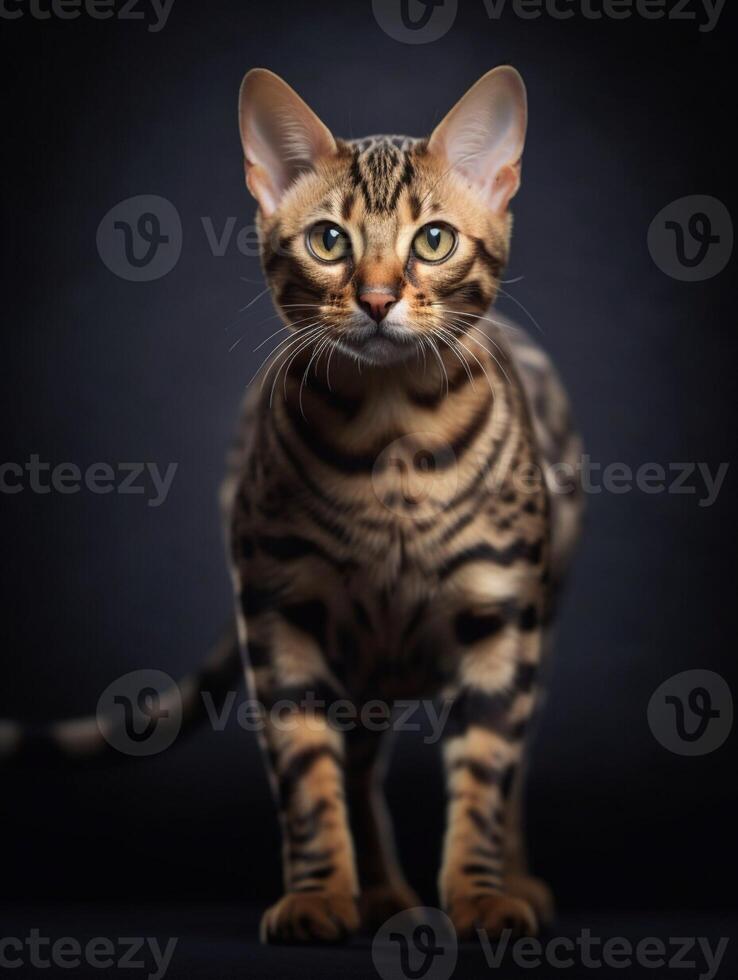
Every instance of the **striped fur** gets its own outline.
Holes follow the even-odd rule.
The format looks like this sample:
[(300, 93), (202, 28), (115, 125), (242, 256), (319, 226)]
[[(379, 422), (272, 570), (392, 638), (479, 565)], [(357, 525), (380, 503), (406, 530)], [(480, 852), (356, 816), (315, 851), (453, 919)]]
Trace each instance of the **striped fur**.
[[(53, 724), (31, 727), (12, 721), (0, 719), (0, 764), (3, 768), (35, 766), (51, 767), (92, 766), (129, 761), (132, 757), (120, 749), (127, 744), (125, 729), (118, 737), (117, 732), (123, 721), (120, 716), (99, 712), (95, 715), (70, 719)], [(198, 670), (182, 678), (161, 694), (156, 731), (161, 743), (179, 741), (200, 727), (207, 720), (206, 695), (210, 698), (211, 710), (220, 711), (225, 703), (229, 692), (239, 683), (242, 672), (235, 624), (229, 624)]]
[[(528, 874), (520, 821), (525, 738), (539, 697), (541, 659), (548, 646), (555, 603), (578, 534), (582, 501), (578, 485), (550, 494), (546, 476), (559, 462), (575, 463), (580, 450), (563, 389), (546, 355), (520, 330), (492, 312), (509, 249), (512, 220), (507, 205), (520, 181), (519, 144), (508, 135), (489, 151), (480, 140), (480, 127), (522, 118), (520, 83), (508, 69), (487, 75), (470, 91), (472, 113), (465, 123), (463, 99), (428, 140), (384, 135), (355, 141), (337, 140), (286, 85), (268, 72), (251, 73), (242, 90), (242, 122), (248, 186), (257, 198), (264, 271), (286, 334), (250, 389), (221, 494), (235, 600), (238, 645), (227, 635), (201, 675), (182, 684), (187, 728), (201, 715), (203, 689), (222, 694), (233, 679), (239, 645), (249, 686), (265, 710), (262, 741), (283, 830), (284, 896), (263, 916), (262, 937), (273, 942), (335, 941), (419, 902), (401, 873), (382, 796), (383, 736), (365, 723), (345, 733), (332, 722), (331, 707), (343, 700), (360, 709), (377, 700), (389, 711), (397, 699), (443, 698), (449, 708), (442, 747), (448, 788), (448, 819), (439, 882), (441, 898), (462, 938), (482, 924), (493, 936), (507, 926), (531, 934), (551, 909), (547, 887)], [(107, 745), (97, 724), (88, 721), (55, 727), (34, 738), (9, 723), (0, 725), (0, 758), (96, 758)], [(396, 300), (390, 319), (401, 327), (369, 350), (367, 318), (358, 301), (366, 288), (392, 293)], [(351, 251), (341, 263), (321, 264), (308, 249), (306, 232), (318, 221), (331, 221), (351, 237)], [(422, 262), (412, 251), (413, 236), (429, 221), (455, 228), (456, 246), (443, 263)], [(512, 111), (484, 116), (484, 100)], [(277, 710), (292, 706), (288, 725)]]
[[(292, 180), (275, 208), (253, 179), (249, 185), (259, 199), (264, 272), (288, 333), (250, 390), (222, 494), (238, 621), (251, 689), (266, 708), (286, 700), (298, 706), (289, 732), (267, 722), (263, 742), (284, 829), (284, 897), (263, 917), (263, 939), (276, 942), (337, 940), (357, 928), (360, 915), (369, 926), (417, 901), (398, 867), (379, 787), (380, 737), (364, 729), (343, 734), (330, 724), (329, 705), (344, 698), (359, 708), (374, 700), (439, 697), (452, 702), (443, 744), (449, 794), (448, 825), (439, 884), (441, 897), (462, 937), (479, 921), (495, 934), (509, 923), (522, 932), (534, 932), (549, 903), (546, 888), (527, 875), (517, 807), (524, 736), (537, 696), (538, 669), (556, 595), (576, 537), (581, 499), (574, 485), (565, 496), (548, 494), (546, 467), (576, 457), (578, 446), (561, 387), (545, 355), (520, 331), (490, 312), (509, 250), (510, 213), (485, 207), (478, 189), (424, 140), (392, 136), (335, 142)], [(394, 356), (364, 357), (351, 338), (363, 315), (357, 301), (368, 284), (394, 293), (412, 340), (399, 342)], [(421, 263), (412, 255), (411, 236), (428, 221), (445, 221), (459, 232), (455, 252), (442, 264)], [(345, 261), (326, 266), (309, 253), (305, 230), (318, 221), (332, 221), (350, 236), (352, 249)], [(258, 150), (252, 151), (246, 122), (247, 175), (259, 166)], [(323, 705), (309, 726), (304, 706), (313, 695)], [(306, 118), (324, 148), (328, 139), (318, 120)]]

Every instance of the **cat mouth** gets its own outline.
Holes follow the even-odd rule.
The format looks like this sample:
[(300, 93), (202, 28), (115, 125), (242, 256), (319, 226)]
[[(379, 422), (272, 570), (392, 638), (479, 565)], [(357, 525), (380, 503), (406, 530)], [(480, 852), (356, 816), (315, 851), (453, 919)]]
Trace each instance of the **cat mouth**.
[(369, 322), (353, 328), (344, 335), (344, 341), (355, 350), (363, 352), (379, 349), (395, 349), (405, 347), (414, 342), (414, 335), (407, 327), (389, 322), (383, 321), (379, 323)]
[(382, 366), (403, 361), (416, 349), (413, 333), (406, 327), (401, 327), (383, 322), (379, 324), (373, 322), (353, 328), (342, 337), (342, 345), (356, 358), (370, 365)]

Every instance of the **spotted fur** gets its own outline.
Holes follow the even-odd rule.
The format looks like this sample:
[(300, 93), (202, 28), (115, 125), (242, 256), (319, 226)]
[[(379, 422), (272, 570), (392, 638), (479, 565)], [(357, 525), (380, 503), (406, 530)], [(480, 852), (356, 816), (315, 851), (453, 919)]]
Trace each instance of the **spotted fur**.
[[(511, 69), (499, 69), (482, 78), (427, 140), (382, 135), (354, 141), (337, 140), (288, 86), (268, 71), (250, 72), (242, 88), (241, 117), (247, 184), (257, 200), (263, 269), (286, 331), (249, 391), (221, 497), (235, 599), (237, 635), (249, 686), (264, 711), (263, 745), (283, 830), (284, 896), (263, 916), (262, 937), (274, 942), (335, 941), (419, 902), (400, 871), (381, 789), (382, 737), (366, 723), (343, 732), (331, 720), (331, 707), (344, 701), (358, 710), (378, 701), (388, 720), (396, 700), (438, 698), (448, 706), (443, 752), (448, 792), (447, 827), (439, 880), (440, 898), (462, 938), (482, 924), (493, 936), (507, 926), (531, 934), (550, 912), (549, 890), (527, 872), (521, 819), (522, 763), (557, 597), (578, 535), (582, 497), (578, 486), (548, 479), (558, 463), (575, 464), (581, 450), (562, 387), (546, 355), (526, 334), (492, 311), (509, 251), (512, 218), (507, 207), (519, 184), (525, 111), (523, 83)], [(90, 758), (106, 749), (105, 718), (58, 725), (36, 735), (10, 723), (0, 724), (0, 758)], [(237, 645), (227, 633), (203, 671), (180, 684), (186, 728), (202, 717), (201, 692), (212, 691), (218, 704), (234, 677)], [(309, 228), (327, 220), (344, 229), (352, 247), (341, 263), (320, 263), (307, 247)], [(455, 229), (455, 246), (442, 263), (423, 262), (413, 252), (414, 235), (432, 221)], [(360, 302), (367, 289), (389, 294), (395, 304), (381, 325), (373, 324)]]
[[(547, 491), (546, 467), (576, 457), (578, 444), (561, 387), (545, 355), (521, 332), (490, 312), (508, 255), (511, 220), (508, 210), (485, 207), (478, 187), (434, 149), (434, 140), (379, 136), (355, 141), (338, 140), (290, 180), (276, 208), (253, 178), (248, 184), (259, 200), (264, 273), (288, 332), (247, 396), (243, 425), (223, 493), (239, 629), (252, 690), (266, 710), (264, 746), (278, 801), (284, 835), (284, 897), (263, 917), (263, 937), (269, 941), (334, 940), (358, 928), (360, 912), (369, 926), (416, 901), (395, 858), (377, 777), (381, 740), (369, 730), (338, 733), (329, 718), (331, 703), (438, 697), (452, 703), (443, 739), (448, 792), (448, 824), (439, 883), (441, 898), (462, 937), (479, 921), (494, 933), (507, 924), (532, 933), (548, 903), (546, 888), (527, 876), (516, 804), (524, 736), (536, 701), (538, 669), (556, 594), (576, 536), (580, 499), (575, 486), (554, 496)], [(396, 341), (396, 356), (366, 357), (353, 340), (362, 292), (368, 285), (396, 296), (411, 337)], [(459, 232), (455, 252), (443, 265), (419, 262), (410, 249), (414, 232), (429, 221), (446, 221)], [(335, 267), (316, 262), (306, 243), (306, 228), (330, 220), (351, 236), (351, 255)], [(289, 733), (272, 726), (269, 709), (279, 701), (297, 705)], [(247, 118), (245, 140), (248, 178), (261, 164), (249, 141)], [(322, 704), (309, 726), (303, 706), (313, 698)], [(274, 76), (246, 83), (271, 86)]]

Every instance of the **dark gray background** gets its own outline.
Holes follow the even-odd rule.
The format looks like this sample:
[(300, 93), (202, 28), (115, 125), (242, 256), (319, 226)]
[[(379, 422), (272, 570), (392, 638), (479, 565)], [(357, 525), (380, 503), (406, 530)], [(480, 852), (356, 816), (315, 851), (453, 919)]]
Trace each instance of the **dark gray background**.
[[(657, 269), (646, 248), (647, 228), (660, 208), (682, 195), (710, 194), (726, 202), (734, 173), (728, 158), (733, 116), (733, 37), (728, 11), (712, 35), (687, 22), (487, 19), (482, 2), (465, 1), (453, 29), (436, 44), (403, 46), (379, 30), (368, 3), (175, 2), (168, 24), (156, 35), (136, 21), (2, 21), (3, 59), (2, 461), (25, 462), (33, 451), (49, 462), (176, 461), (180, 467), (165, 506), (150, 509), (141, 496), (2, 495), (2, 675), (0, 713), (34, 721), (87, 712), (111, 679), (142, 666), (178, 674), (193, 668), (231, 611), (215, 496), (243, 388), (259, 361), (251, 350), (278, 325), (267, 296), (238, 313), (262, 288), (258, 263), (230, 247), (221, 259), (210, 251), (200, 218), (251, 224), (254, 207), (244, 188), (235, 101), (244, 70), (262, 64), (286, 76), (340, 136), (385, 131), (425, 134), (478, 75), (500, 62), (516, 64), (528, 82), (531, 121), (509, 278), (525, 277), (508, 289), (534, 315), (570, 389), (588, 449), (596, 461), (628, 463), (731, 460), (735, 449), (735, 317), (731, 293), (733, 267), (701, 285), (676, 282)], [(688, 759), (665, 751), (649, 732), (645, 713), (652, 690), (677, 671), (703, 666), (735, 680), (734, 472), (714, 507), (702, 510), (693, 496), (602, 495), (589, 498), (588, 529), (565, 606), (549, 705), (537, 744), (531, 783), (531, 829), (536, 865), (555, 885), (564, 907), (705, 908), (734, 903), (735, 738), (707, 757)], [(109, 772), (4, 776), (2, 885), (7, 898), (207, 897), (267, 899), (279, 893), (278, 838), (269, 793), (253, 738), (231, 725), (226, 733), (209, 732), (159, 757)], [(185, 238), (180, 262), (167, 277), (151, 283), (126, 283), (104, 267), (94, 245), (97, 225), (114, 203), (137, 194), (163, 194), (181, 214)], [(410, 736), (399, 744), (389, 788), (412, 881), (432, 900), (442, 818), (438, 758)], [(525, 324), (528, 317), (507, 299), (500, 306)]]

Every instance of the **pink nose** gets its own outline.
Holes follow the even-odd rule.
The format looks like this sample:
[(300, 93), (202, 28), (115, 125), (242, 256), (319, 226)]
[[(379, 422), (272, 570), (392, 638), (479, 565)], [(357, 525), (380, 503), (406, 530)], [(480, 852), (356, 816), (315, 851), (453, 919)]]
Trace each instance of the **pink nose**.
[(359, 294), (359, 304), (363, 310), (379, 324), (387, 315), (392, 307), (397, 301), (395, 296), (391, 293), (384, 291), (376, 291), (368, 290)]

